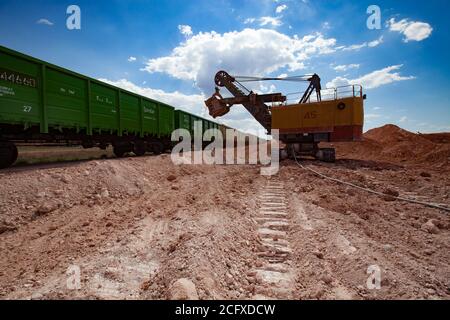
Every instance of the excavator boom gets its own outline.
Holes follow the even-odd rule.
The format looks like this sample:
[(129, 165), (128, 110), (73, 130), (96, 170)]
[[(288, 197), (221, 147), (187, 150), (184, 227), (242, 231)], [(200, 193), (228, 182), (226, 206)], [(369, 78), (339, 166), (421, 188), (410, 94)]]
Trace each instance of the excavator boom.
[[(243, 90), (248, 90), (234, 77), (223, 71), (219, 71), (215, 76), (216, 91), (205, 103), (209, 110), (210, 115), (215, 118), (225, 115), (230, 111), (230, 107), (236, 104), (240, 104), (244, 106), (261, 125), (266, 129), (269, 135), (272, 127), (272, 117), (270, 107), (265, 103), (286, 102), (286, 97), (280, 93), (266, 94), (260, 95), (250, 91), (247, 95)], [(320, 77), (316, 74), (307, 77), (305, 76), (286, 78), (269, 78), (241, 77), (243, 82), (273, 80), (298, 81), (309, 81), (310, 85), (302, 97), (299, 103), (307, 103), (313, 91), (316, 91), (317, 97), (317, 101), (321, 101), (321, 92)], [(234, 96), (230, 98), (222, 98), (219, 87), (225, 87)]]
[[(264, 102), (282, 102), (286, 101), (286, 97), (282, 96), (280, 93), (276, 94), (258, 95), (252, 92), (246, 94), (238, 87), (238, 83), (235, 78), (231, 76), (225, 71), (219, 71), (215, 77), (215, 84), (219, 87), (224, 87), (235, 97), (229, 98), (223, 98), (220, 94), (219, 90), (216, 86), (216, 93), (210, 98), (204, 102), (210, 111), (210, 115), (214, 117), (222, 116), (229, 112), (231, 106), (235, 104), (242, 104), (252, 115), (270, 134), (271, 130), (271, 114), (269, 108)], [(241, 87), (245, 89), (242, 85)]]
[[(360, 141), (362, 136), (364, 120), (364, 107), (363, 103), (366, 98), (362, 91), (362, 87), (358, 85), (353, 85), (331, 89), (325, 92), (326, 97), (322, 100), (321, 87), (321, 79), (317, 74), (276, 78), (270, 77), (266, 78), (246, 76), (232, 76), (224, 71), (220, 71), (215, 75), (216, 92), (205, 103), (209, 110), (210, 115), (215, 118), (227, 114), (232, 106), (236, 104), (242, 104), (258, 122), (267, 130), (267, 134), (271, 134), (272, 130), (278, 130), (280, 140), (285, 146), (279, 151), (282, 158), (289, 157), (294, 159), (298, 155), (307, 155), (323, 161), (333, 162), (335, 158), (335, 152), (333, 148), (319, 148), (319, 142), (339, 142)], [(292, 104), (283, 104), (288, 99), (280, 93), (266, 94), (257, 94), (244, 87), (242, 82), (281, 81), (309, 82), (309, 86), (302, 96), (299, 102)], [(225, 87), (233, 95), (229, 98), (223, 98), (218, 87)], [(316, 95), (315, 99), (310, 99), (314, 91)]]

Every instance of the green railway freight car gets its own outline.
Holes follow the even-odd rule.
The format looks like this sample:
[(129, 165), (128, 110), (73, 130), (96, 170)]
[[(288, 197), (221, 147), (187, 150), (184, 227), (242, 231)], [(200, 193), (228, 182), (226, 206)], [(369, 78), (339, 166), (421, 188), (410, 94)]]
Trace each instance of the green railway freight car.
[(196, 125), (199, 126), (201, 125), (202, 129), (202, 135), (204, 132), (204, 130), (202, 118), (199, 117), (193, 114), (190, 114), (191, 126), (191, 135), (193, 131), (194, 133), (194, 129)]
[(202, 134), (204, 134), (206, 130), (211, 129), (218, 129), (219, 125), (214, 122), (195, 115), (181, 110), (175, 110), (175, 128), (181, 128), (185, 129), (189, 131), (193, 138), (194, 132), (194, 128), (195, 124), (200, 125), (201, 123), (202, 129)]
[(204, 126), (205, 130), (212, 129), (219, 129), (219, 124), (215, 122), (205, 119), (202, 119), (203, 121), (203, 128)]
[(191, 135), (193, 135), (193, 131), (191, 125), (191, 114), (181, 110), (175, 110), (175, 116), (174, 114), (175, 120), (175, 128), (180, 129), (185, 129), (189, 131)]
[(16, 142), (51, 142), (77, 144), (87, 148), (96, 146), (102, 148), (112, 145), (117, 156), (130, 152), (141, 155), (148, 151), (158, 153), (171, 147), (170, 136), (175, 127), (174, 118), (174, 108), (162, 103), (118, 88), (99, 81), (0, 46), (0, 167), (7, 167), (14, 163), (17, 158)]

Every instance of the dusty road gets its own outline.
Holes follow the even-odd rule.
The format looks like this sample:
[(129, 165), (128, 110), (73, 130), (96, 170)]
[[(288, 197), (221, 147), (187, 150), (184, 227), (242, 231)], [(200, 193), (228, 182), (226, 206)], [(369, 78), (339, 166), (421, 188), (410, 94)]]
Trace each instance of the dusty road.
[[(232, 299), (278, 298), (287, 299), (450, 299), (450, 217), (445, 212), (370, 194), (318, 178), (290, 161), (284, 162), (278, 175), (271, 178), (260, 176), (258, 166), (174, 166), (167, 155), (11, 168), (0, 172), (0, 297), (4, 299), (28, 298), (37, 299), (165, 299), (169, 298)], [(423, 168), (367, 160), (340, 160), (334, 165), (305, 160), (305, 165), (332, 176), (376, 190), (449, 205), (450, 176), (432, 168), (424, 174)], [(381, 270), (381, 288), (372, 290), (367, 287), (368, 270)]]

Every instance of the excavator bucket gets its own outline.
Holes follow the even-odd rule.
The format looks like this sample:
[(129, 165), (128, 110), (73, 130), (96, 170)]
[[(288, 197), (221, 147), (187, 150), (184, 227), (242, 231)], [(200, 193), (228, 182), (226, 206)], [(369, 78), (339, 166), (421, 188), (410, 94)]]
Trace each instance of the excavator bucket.
[(214, 118), (222, 116), (226, 114), (230, 111), (230, 107), (223, 101), (223, 97), (220, 94), (218, 88), (216, 88), (216, 92), (207, 100), (205, 102), (206, 107), (209, 109), (209, 114)]

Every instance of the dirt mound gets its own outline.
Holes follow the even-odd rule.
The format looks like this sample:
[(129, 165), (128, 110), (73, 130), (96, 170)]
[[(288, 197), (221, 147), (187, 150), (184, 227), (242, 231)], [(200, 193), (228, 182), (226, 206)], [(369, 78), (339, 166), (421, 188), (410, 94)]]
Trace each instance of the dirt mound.
[(403, 129), (395, 125), (387, 124), (387, 125), (377, 128), (372, 129), (366, 132), (364, 135), (365, 138), (369, 138), (382, 143), (408, 142), (427, 143), (426, 139), (418, 135)]
[(431, 141), (435, 143), (444, 144), (450, 144), (450, 133), (435, 133), (431, 134), (420, 134), (420, 136)]
[(350, 157), (354, 159), (375, 160), (379, 160), (389, 162), (398, 162), (412, 164), (426, 164), (435, 167), (444, 168), (448, 166), (450, 158), (450, 144), (446, 142), (450, 137), (450, 133), (430, 134), (416, 134), (393, 125), (385, 125), (385, 126), (370, 130), (364, 134), (364, 141), (355, 143), (338, 143), (333, 145), (337, 148), (338, 157)]

